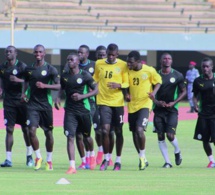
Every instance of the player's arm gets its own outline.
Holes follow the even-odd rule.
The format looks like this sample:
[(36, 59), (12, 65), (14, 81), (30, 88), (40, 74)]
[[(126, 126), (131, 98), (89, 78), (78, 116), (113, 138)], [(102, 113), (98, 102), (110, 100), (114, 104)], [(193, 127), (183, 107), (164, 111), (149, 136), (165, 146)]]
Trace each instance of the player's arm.
[(10, 75), (10, 81), (21, 83), (24, 83), (24, 79), (19, 78), (14, 75)]
[(199, 109), (198, 108), (198, 97), (199, 93), (197, 85), (195, 80), (194, 80), (192, 92), (193, 92), (193, 96), (192, 100), (193, 98), (194, 109), (197, 113)]
[(122, 83), (108, 82), (107, 86), (111, 89), (124, 89), (129, 87), (129, 83), (128, 72), (127, 65), (126, 67), (122, 72)]
[(0, 79), (0, 98), (2, 96), (3, 92), (3, 85), (1, 77)]
[(154, 85), (154, 90), (152, 92), (148, 93), (150, 99), (154, 101), (155, 99), (156, 94), (159, 89), (160, 89), (161, 85), (160, 83), (156, 83), (158, 84)]

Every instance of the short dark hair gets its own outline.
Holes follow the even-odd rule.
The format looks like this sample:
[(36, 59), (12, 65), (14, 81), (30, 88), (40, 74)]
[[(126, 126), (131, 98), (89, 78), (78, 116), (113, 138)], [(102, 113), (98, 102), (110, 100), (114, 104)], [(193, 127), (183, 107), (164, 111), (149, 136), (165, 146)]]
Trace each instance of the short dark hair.
[(213, 67), (213, 60), (211, 58), (207, 57), (206, 57), (204, 58), (203, 59), (201, 63), (208, 62), (210, 62)]
[(89, 46), (85, 45), (82, 45), (78, 47), (80, 48), (84, 48), (88, 51), (86, 52), (90, 52), (90, 50)]
[(110, 51), (117, 51), (118, 53), (118, 46), (116, 44), (112, 43), (108, 45), (107, 50)]
[(141, 60), (141, 57), (139, 52), (134, 50), (132, 51), (128, 54), (128, 58), (134, 58), (135, 60), (136, 61)]
[(17, 50), (15, 46), (11, 45), (7, 46), (8, 47), (4, 50), (7, 50), (9, 48), (13, 48), (16, 53), (17, 51)]
[(42, 47), (44, 50), (45, 52), (45, 47), (41, 44), (37, 44), (34, 48), (35, 51), (35, 48), (40, 47)]
[(100, 50), (106, 50), (106, 47), (102, 45), (100, 45), (96, 48), (96, 52), (98, 52)]

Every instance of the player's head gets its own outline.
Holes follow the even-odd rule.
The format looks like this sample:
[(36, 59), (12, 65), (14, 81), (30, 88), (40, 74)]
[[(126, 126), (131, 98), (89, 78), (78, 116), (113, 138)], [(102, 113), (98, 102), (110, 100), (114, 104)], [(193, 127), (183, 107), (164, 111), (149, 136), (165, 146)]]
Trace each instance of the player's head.
[(39, 44), (35, 46), (33, 50), (33, 53), (37, 61), (41, 61), (45, 59), (44, 58), (46, 53), (45, 51), (45, 47), (43, 45)]
[(81, 45), (78, 50), (78, 54), (80, 59), (80, 63), (85, 63), (89, 56), (90, 49), (89, 48), (87, 45)]
[(117, 45), (112, 43), (113, 44), (109, 44), (107, 48), (107, 59), (108, 63), (112, 64), (116, 62), (116, 58), (118, 57), (118, 46)]
[(79, 55), (76, 53), (70, 53), (67, 57), (67, 65), (69, 68), (70, 69), (78, 68), (80, 63)]
[(196, 65), (196, 62), (192, 61), (189, 62), (189, 67), (188, 65), (189, 69), (193, 69)]
[(17, 53), (17, 49), (13, 46), (9, 45), (11, 46), (8, 46), (5, 50), (5, 54), (6, 60), (11, 61), (15, 59), (16, 59)]
[(102, 59), (107, 57), (106, 48), (105, 46), (101, 45), (97, 47), (95, 53), (96, 59), (99, 60), (97, 59)]
[(138, 70), (141, 65), (142, 67), (141, 61), (141, 57), (139, 52), (137, 51), (132, 51), (128, 54), (127, 59), (127, 65), (130, 70)]
[(202, 73), (205, 75), (210, 75), (212, 73), (213, 69), (213, 62), (211, 58), (207, 57), (202, 60), (201, 65)]
[(162, 54), (160, 61), (161, 63), (161, 67), (166, 67), (164, 68), (171, 67), (173, 61), (172, 58), (171, 54), (167, 53), (163, 53), (165, 54)]

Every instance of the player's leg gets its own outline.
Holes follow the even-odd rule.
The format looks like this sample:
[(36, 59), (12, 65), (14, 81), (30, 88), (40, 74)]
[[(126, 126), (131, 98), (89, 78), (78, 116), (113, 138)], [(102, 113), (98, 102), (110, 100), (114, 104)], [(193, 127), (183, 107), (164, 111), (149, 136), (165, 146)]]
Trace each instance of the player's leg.
[(79, 124), (79, 128), (83, 129), (82, 130), (82, 131), (84, 138), (85, 141), (87, 146), (88, 146), (90, 153), (90, 168), (91, 170), (95, 169), (96, 165), (96, 159), (94, 149), (94, 144), (93, 140), (91, 136), (92, 122), (90, 114), (85, 114), (81, 116), (80, 117)]
[(45, 137), (46, 155), (46, 170), (48, 171), (52, 171), (53, 169), (52, 157), (53, 153), (54, 140), (53, 133), (53, 115), (52, 110), (48, 110), (46, 111), (41, 111), (40, 114), (40, 120), (39, 124), (40, 126), (44, 131)]
[(26, 113), (27, 113), (26, 105), (24, 105), (22, 106), (17, 108), (18, 112), (17, 115), (17, 119), (16, 123), (21, 125), (21, 128), (23, 133), (23, 137), (25, 142), (26, 148), (26, 165), (30, 167), (31, 167), (35, 164), (34, 163), (32, 156), (32, 147), (30, 141), (29, 134), (29, 130), (27, 125), (26, 124), (27, 117)]
[(101, 126), (102, 130), (102, 144), (104, 155), (104, 159), (100, 167), (101, 172), (102, 171), (107, 169), (109, 162), (109, 137), (110, 127), (112, 116), (112, 109), (110, 107), (106, 106), (99, 106), (99, 110)]
[(113, 170), (114, 170), (116, 171), (121, 170), (121, 156), (123, 145), (124, 140), (123, 135), (123, 123), (124, 111), (124, 107), (114, 107), (113, 110), (112, 123), (115, 128), (116, 142), (116, 158)]
[(76, 132), (78, 125), (78, 121), (74, 114), (70, 112), (66, 111), (65, 110), (64, 121), (64, 133), (67, 138), (67, 151), (69, 162), (69, 168), (66, 173), (69, 174), (74, 174), (76, 173), (75, 160), (75, 148), (74, 141), (76, 133)]
[(172, 166), (171, 162), (169, 158), (167, 145), (165, 139), (165, 116), (162, 116), (155, 113), (154, 118), (154, 125), (156, 130), (158, 141), (159, 148), (163, 157), (165, 162), (163, 166), (163, 168), (171, 168)]
[(85, 149), (84, 149), (85, 147), (83, 139), (83, 137), (82, 133), (79, 129), (78, 127), (77, 129), (75, 137), (76, 135), (76, 144), (79, 154), (80, 157), (82, 162), (78, 168), (79, 169), (84, 169), (88, 168), (89, 165), (87, 164), (86, 163)]
[(98, 153), (97, 151), (96, 161), (97, 165), (100, 165), (102, 162), (103, 156), (104, 152), (103, 154), (102, 139), (102, 133), (99, 117), (99, 113), (98, 106), (94, 107), (96, 108), (95, 111), (93, 118), (93, 126), (95, 133), (95, 137), (96, 143), (98, 147)]
[(12, 167), (12, 152), (13, 140), (14, 142), (13, 137), (14, 127), (16, 119), (16, 108), (11, 107), (11, 108), (4, 107), (4, 122), (6, 126), (6, 134), (5, 141), (6, 155), (6, 159), (1, 165), (1, 167)]
[(135, 131), (137, 135), (137, 140), (138, 144), (137, 144), (139, 152), (139, 170), (144, 170), (148, 165), (148, 163), (146, 159), (145, 151), (145, 147), (146, 139), (144, 131), (146, 131), (146, 130), (148, 123), (149, 114), (149, 110), (148, 108), (144, 108), (140, 110), (136, 113), (136, 118)]
[(108, 166), (114, 166), (112, 158), (112, 154), (114, 146), (115, 140), (115, 132), (114, 127), (111, 126), (110, 128), (109, 139), (109, 162)]
[(169, 113), (167, 117), (167, 119), (166, 124), (167, 122), (166, 129), (167, 134), (166, 132), (166, 134), (168, 139), (174, 148), (175, 162), (176, 165), (180, 165), (182, 161), (181, 151), (179, 147), (178, 141), (175, 135), (176, 134), (176, 130), (178, 122), (178, 113)]

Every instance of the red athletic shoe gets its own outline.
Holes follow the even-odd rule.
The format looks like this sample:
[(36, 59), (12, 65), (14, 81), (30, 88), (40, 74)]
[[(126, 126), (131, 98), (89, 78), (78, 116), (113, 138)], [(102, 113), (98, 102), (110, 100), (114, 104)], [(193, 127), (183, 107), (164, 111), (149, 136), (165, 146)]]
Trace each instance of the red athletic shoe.
[(214, 164), (211, 160), (207, 166), (207, 168), (215, 168), (215, 162)]
[(66, 173), (67, 174), (76, 174), (76, 169), (72, 167), (69, 167), (69, 168)]
[(102, 162), (103, 156), (103, 152), (98, 152), (97, 154), (96, 161), (97, 165), (100, 165)]
[(96, 157), (94, 156), (92, 157), (90, 157), (90, 168), (91, 170), (95, 169), (96, 165)]
[(114, 166), (114, 164), (111, 158), (109, 161), (108, 167), (109, 166)]

